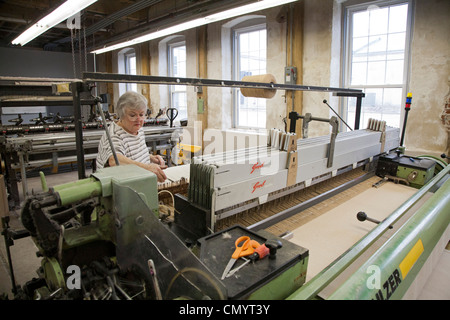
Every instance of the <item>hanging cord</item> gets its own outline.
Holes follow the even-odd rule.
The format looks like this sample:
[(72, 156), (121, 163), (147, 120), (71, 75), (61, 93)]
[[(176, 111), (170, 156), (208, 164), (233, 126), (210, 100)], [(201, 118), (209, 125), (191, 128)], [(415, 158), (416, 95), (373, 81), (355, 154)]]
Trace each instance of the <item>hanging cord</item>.
[(81, 26), (80, 29), (78, 33), (78, 48), (79, 64), (80, 78), (82, 75), (82, 50), (81, 33)]
[(74, 41), (75, 35), (74, 28), (70, 28), (71, 38), (71, 42), (72, 56), (73, 68), (73, 72), (74, 78), (78, 78), (76, 76), (76, 65), (75, 58)]
[(83, 27), (83, 31), (84, 47), (84, 54), (85, 66), (84, 71), (87, 72), (88, 70), (87, 52), (86, 37), (86, 29), (84, 25)]

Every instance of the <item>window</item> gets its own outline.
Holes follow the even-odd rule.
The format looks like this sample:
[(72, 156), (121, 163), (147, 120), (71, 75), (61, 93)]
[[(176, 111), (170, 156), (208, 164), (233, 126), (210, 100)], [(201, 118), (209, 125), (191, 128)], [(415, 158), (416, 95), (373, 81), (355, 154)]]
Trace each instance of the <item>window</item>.
[[(125, 72), (127, 74), (132, 75), (136, 75), (136, 55), (134, 51), (135, 50), (133, 50), (124, 54)], [(135, 83), (126, 83), (126, 90), (129, 91), (133, 91), (137, 92), (137, 84)]]
[[(169, 72), (169, 76), (174, 77), (186, 77), (186, 48), (185, 41), (180, 42), (172, 43), (168, 44), (168, 61), (169, 63), (168, 68)], [(171, 85), (169, 88), (169, 96), (170, 106), (177, 109), (178, 113), (177, 119), (187, 119), (187, 89), (185, 85)]]
[[(410, 7), (409, 1), (386, 1), (377, 3), (378, 5), (349, 7), (346, 11), (347, 45), (346, 50), (345, 87), (361, 89), (366, 93), (362, 101), (361, 118), (360, 123), (364, 128), (369, 118), (373, 118), (386, 121), (387, 125), (400, 128), (401, 123), (402, 107), (406, 93), (407, 65), (410, 23), (409, 15)], [(348, 98), (346, 108), (348, 124), (354, 124), (356, 99)]]
[[(126, 48), (118, 51), (118, 73), (123, 74), (137, 75), (136, 51), (132, 48)], [(119, 95), (121, 95), (127, 91), (137, 91), (137, 83), (119, 83), (118, 85), (119, 91)]]
[[(239, 81), (245, 76), (252, 75), (266, 74), (266, 24), (260, 24), (260, 25), (236, 29), (234, 29), (234, 80)], [(266, 103), (265, 99), (248, 97), (244, 97), (239, 90), (236, 90), (234, 100), (234, 123), (235, 127), (254, 128), (265, 128), (266, 124)]]

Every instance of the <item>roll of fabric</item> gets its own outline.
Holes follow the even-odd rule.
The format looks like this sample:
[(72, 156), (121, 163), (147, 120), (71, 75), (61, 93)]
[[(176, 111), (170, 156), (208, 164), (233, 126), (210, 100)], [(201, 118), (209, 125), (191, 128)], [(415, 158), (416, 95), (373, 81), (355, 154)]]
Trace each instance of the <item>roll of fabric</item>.
[[(277, 89), (271, 89), (251, 88), (240, 88), (242, 95), (246, 97), (251, 97), (264, 98), (269, 99), (274, 97), (276, 93)], [(270, 74), (261, 74), (263, 75), (258, 75), (246, 76), (242, 78), (242, 81), (248, 82), (271, 83), (276, 83), (276, 80), (274, 76)]]

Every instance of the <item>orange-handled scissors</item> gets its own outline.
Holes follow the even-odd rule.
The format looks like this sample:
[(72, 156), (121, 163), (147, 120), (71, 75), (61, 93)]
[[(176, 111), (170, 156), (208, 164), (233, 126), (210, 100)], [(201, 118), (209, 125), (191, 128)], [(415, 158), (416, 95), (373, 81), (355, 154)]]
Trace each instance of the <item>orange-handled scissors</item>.
[(257, 241), (249, 239), (251, 238), (247, 236), (240, 236), (235, 242), (235, 246), (236, 248), (223, 273), (221, 279), (223, 280), (227, 275), (230, 271), (234, 264), (240, 257), (244, 257), (250, 255), (254, 253), (256, 248), (258, 248), (260, 245)]

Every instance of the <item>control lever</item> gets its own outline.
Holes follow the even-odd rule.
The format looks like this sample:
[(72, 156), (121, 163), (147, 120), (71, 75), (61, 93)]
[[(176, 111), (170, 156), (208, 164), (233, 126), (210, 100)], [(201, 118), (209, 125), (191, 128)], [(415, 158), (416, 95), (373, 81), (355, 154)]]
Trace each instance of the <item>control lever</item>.
[(166, 114), (170, 122), (170, 126), (172, 129), (173, 125), (173, 122), (177, 116), (178, 114), (178, 110), (175, 108), (168, 108), (166, 112)]
[(8, 122), (15, 122), (15, 126), (19, 126), (23, 121), (23, 117), (22, 119), (21, 114), (18, 114), (18, 118), (8, 120)]
[(265, 244), (268, 249), (269, 247), (269, 259), (276, 259), (276, 254), (278, 249), (282, 247), (282, 244), (280, 240), (276, 240), (274, 239), (267, 241), (266, 244)]
[[(364, 212), (361, 211), (357, 213), (357, 219), (360, 221), (365, 221), (365, 220), (378, 224), (381, 222), (377, 220), (369, 217), (368, 218), (367, 214)], [(390, 226), (388, 227), (391, 229), (394, 227)]]
[(255, 249), (255, 252), (248, 258), (254, 262), (255, 261), (262, 259), (268, 255), (270, 260), (271, 259), (275, 259), (277, 250), (282, 247), (282, 242), (279, 240), (273, 239), (266, 242), (266, 243)]

